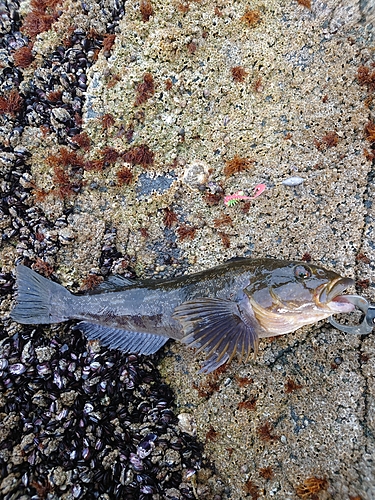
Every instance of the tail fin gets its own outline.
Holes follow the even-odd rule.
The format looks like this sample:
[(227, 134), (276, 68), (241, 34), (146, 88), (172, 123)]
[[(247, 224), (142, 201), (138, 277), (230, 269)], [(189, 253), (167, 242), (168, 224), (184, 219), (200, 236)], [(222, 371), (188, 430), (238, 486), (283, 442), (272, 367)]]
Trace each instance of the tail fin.
[(13, 320), (23, 324), (46, 324), (63, 322), (69, 320), (69, 305), (72, 295), (62, 286), (50, 280), (43, 277), (31, 269), (22, 265), (17, 265), (17, 292), (16, 305), (10, 315)]

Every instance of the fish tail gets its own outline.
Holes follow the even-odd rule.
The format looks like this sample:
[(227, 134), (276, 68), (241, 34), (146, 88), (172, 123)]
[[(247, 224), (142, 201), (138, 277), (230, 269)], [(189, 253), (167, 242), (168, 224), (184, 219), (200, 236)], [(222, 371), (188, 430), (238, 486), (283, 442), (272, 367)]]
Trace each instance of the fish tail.
[(23, 324), (44, 324), (57, 323), (66, 321), (70, 318), (69, 311), (72, 295), (62, 286), (50, 280), (43, 277), (31, 269), (22, 265), (18, 265), (16, 273), (17, 279), (17, 290), (16, 305), (11, 312), (10, 316), (13, 320)]

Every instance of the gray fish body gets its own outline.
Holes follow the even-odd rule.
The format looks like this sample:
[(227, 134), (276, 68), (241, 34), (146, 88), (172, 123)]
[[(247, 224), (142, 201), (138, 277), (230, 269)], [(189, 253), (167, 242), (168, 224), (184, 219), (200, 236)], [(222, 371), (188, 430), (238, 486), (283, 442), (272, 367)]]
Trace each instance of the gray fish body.
[(257, 351), (259, 338), (287, 333), (339, 312), (349, 312), (353, 308), (340, 293), (353, 282), (323, 268), (298, 262), (271, 259), (237, 259), (205, 271), (168, 280), (146, 280), (137, 282), (118, 276), (111, 277), (91, 293), (84, 295), (74, 295), (60, 285), (41, 276), (23, 265), (17, 267), (17, 303), (11, 314), (11, 318), (20, 323), (29, 324), (57, 323), (73, 319), (80, 321), (75, 328), (82, 330), (89, 339), (100, 339), (102, 344), (128, 352), (150, 354), (156, 352), (170, 338), (179, 340), (190, 346), (206, 352), (207, 359), (202, 371), (210, 372), (231, 359), (236, 353), (247, 359), (252, 351)]
[[(249, 283), (251, 272), (248, 262), (234, 261), (230, 266), (222, 265), (210, 270), (169, 280), (150, 280), (138, 282), (123, 289), (119, 286), (117, 291), (80, 296), (73, 296), (69, 319), (77, 319), (105, 326), (109, 326), (135, 332), (142, 332), (160, 335), (179, 340), (185, 335), (179, 321), (173, 318), (176, 307), (183, 303), (200, 297), (211, 298), (218, 298), (230, 300), (237, 296)], [(253, 260), (250, 267), (257, 266)]]

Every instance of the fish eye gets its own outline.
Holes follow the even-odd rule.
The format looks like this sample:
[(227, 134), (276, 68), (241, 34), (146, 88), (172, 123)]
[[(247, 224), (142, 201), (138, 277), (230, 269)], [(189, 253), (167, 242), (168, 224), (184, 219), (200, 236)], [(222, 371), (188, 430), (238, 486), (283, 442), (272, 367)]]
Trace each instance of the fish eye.
[(306, 266), (303, 265), (299, 265), (294, 268), (294, 274), (296, 278), (301, 279), (306, 279), (310, 277), (311, 277), (312, 273), (310, 269)]

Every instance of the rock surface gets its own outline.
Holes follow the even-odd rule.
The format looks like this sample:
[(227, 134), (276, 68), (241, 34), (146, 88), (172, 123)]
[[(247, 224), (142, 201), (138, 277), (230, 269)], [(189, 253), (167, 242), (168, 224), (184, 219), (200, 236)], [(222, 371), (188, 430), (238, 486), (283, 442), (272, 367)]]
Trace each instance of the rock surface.
[[(110, 273), (135, 274), (139, 277), (166, 277), (209, 268), (235, 256), (308, 259), (356, 279), (357, 291), (374, 301), (375, 220), (373, 179), (375, 132), (373, 102), (375, 88), (374, 31), (355, 2), (313, 1), (310, 9), (296, 2), (247, 2), (148, 0), (127, 3), (114, 14), (110, 2), (63, 3), (63, 12), (50, 28), (34, 37), (32, 65), (22, 70), (21, 97), (38, 95), (19, 116), (6, 111), (1, 123), (3, 153), (0, 161), (5, 208), (1, 221), (4, 245), (1, 249), (4, 339), (22, 330), (9, 320), (14, 262), (22, 260), (45, 273), (52, 273), (74, 291)], [(370, 500), (375, 497), (374, 449), (375, 419), (375, 337), (352, 337), (322, 324), (262, 343), (257, 360), (243, 366), (234, 361), (222, 372), (207, 376), (199, 375), (199, 361), (189, 349), (173, 343), (166, 346), (160, 372), (176, 393), (178, 413), (192, 415), (198, 438), (205, 444), (206, 461), (214, 463), (214, 480), (205, 468), (199, 474), (195, 498), (257, 498), (291, 500), (302, 498)], [(259, 182), (267, 185), (266, 192), (251, 202), (225, 207), (222, 197), (240, 191), (250, 194)], [(11, 495), (21, 478), (4, 474), (0, 489), (3, 495)], [(67, 472), (54, 464), (48, 477), (57, 485), (65, 484)], [(160, 498), (186, 498), (177, 485), (169, 485)], [(305, 179), (299, 186), (284, 186), (282, 182), (292, 176)], [(71, 493), (77, 499), (86, 493), (78, 479)], [(7, 50), (29, 41), (8, 37)], [(1, 91), (8, 96), (13, 84), (3, 77)], [(85, 54), (78, 57), (72, 36), (78, 38)], [(106, 32), (114, 34), (112, 47), (103, 47)], [(85, 133), (90, 145), (79, 144), (75, 135)], [(16, 178), (27, 194), (23, 198), (13, 186)], [(17, 447), (9, 452), (15, 465), (20, 459)], [(75, 79), (71, 84), (68, 62), (70, 56)], [(49, 79), (60, 63), (59, 79)], [(1, 60), (11, 66), (5, 49)], [(79, 156), (66, 158), (66, 151), (73, 151)], [(192, 481), (185, 469), (184, 481)], [(20, 76), (13, 70), (13, 83)]]

